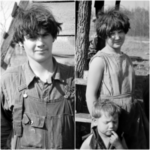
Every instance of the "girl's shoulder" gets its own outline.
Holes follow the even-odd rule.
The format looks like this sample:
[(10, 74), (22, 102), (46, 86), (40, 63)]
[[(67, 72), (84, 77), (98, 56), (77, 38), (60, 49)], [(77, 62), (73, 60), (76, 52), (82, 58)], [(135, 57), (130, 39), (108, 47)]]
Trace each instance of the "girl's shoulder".
[(111, 59), (114, 58), (117, 59), (115, 58), (123, 59), (121, 58), (126, 59), (128, 59), (126, 60), (131, 61), (131, 59), (126, 53), (122, 52), (121, 52), (118, 54), (113, 54), (105, 53), (105, 52), (103, 49), (99, 51), (92, 57), (94, 58), (91, 58), (91, 60), (95, 58), (96, 57), (107, 58)]
[(90, 62), (91, 62), (96, 58), (101, 58), (105, 57), (105, 53), (100, 50), (91, 58)]

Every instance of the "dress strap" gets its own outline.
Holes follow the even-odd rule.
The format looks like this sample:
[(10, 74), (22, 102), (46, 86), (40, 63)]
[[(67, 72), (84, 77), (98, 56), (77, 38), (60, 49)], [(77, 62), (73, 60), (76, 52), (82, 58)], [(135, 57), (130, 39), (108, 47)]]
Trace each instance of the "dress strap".
[(26, 86), (25, 81), (25, 77), (23, 73), (22, 67), (20, 65), (19, 68), (19, 81), (20, 83), (17, 94), (16, 95), (15, 103), (13, 111), (13, 128), (15, 135), (21, 136), (22, 134), (22, 124), (23, 110), (24, 98), (28, 97), (26, 96), (28, 95), (24, 92), (27, 87)]

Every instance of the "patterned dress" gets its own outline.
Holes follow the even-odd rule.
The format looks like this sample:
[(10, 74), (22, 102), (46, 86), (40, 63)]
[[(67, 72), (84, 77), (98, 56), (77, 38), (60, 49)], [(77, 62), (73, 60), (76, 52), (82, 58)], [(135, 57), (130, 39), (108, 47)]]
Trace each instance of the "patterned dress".
[(97, 54), (92, 57), (91, 61), (96, 57), (101, 57), (104, 61), (104, 65), (105, 63), (103, 78), (101, 87), (99, 88), (98, 99), (109, 99), (119, 105), (122, 109), (122, 113), (120, 117), (119, 130), (120, 132), (124, 132), (124, 137), (127, 144), (128, 148), (133, 149), (143, 149), (148, 148), (149, 142), (149, 124), (143, 109), (138, 101), (139, 100), (134, 99), (133, 97), (135, 78), (134, 67), (133, 69), (132, 63), (130, 59), (127, 55), (123, 53), (117, 54), (109, 54), (102, 51), (99, 51)]

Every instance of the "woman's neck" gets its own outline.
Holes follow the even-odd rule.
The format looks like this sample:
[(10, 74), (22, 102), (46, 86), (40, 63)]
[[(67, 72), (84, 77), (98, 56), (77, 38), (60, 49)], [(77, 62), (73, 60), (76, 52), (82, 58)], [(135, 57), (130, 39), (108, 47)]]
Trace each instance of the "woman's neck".
[(29, 64), (32, 70), (36, 76), (40, 78), (43, 82), (46, 82), (49, 77), (53, 75), (54, 69), (54, 65), (52, 57), (51, 59), (47, 59), (49, 60), (43, 62), (39, 62), (29, 59)]
[(120, 54), (121, 50), (120, 48), (116, 49), (113, 48), (106, 44), (106, 45), (103, 51), (107, 53), (114, 54)]

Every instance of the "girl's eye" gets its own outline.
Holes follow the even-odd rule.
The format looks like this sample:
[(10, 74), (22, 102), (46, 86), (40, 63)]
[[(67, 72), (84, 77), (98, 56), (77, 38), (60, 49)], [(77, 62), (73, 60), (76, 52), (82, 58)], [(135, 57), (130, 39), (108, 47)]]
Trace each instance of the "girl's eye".
[(26, 34), (26, 38), (31, 40), (35, 40), (37, 38), (35, 36), (27, 35)]
[(110, 37), (114, 37), (115, 35), (115, 33), (111, 32), (110, 35)]
[(125, 31), (122, 30), (118, 31), (118, 33), (125, 33), (123, 32)]
[(43, 37), (50, 36), (48, 35), (50, 34), (47, 33), (43, 34)]

